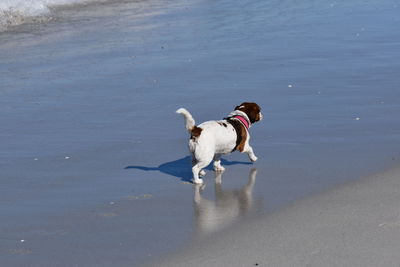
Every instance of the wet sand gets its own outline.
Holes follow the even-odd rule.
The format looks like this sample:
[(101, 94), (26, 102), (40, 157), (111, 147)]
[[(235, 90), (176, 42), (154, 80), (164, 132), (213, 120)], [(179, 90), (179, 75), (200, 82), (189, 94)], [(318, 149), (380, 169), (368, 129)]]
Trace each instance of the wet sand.
[[(49, 23), (26, 25), (0, 35), (0, 178), (2, 185), (0, 189), (0, 253), (2, 263), (9, 266), (134, 266), (184, 249), (187, 245), (239, 226), (280, 211), (306, 197), (395, 166), (400, 158), (400, 111), (398, 43), (398, 8), (390, 2), (357, 1), (340, 4), (251, 1), (238, 5), (228, 1), (209, 2), (195, 1), (123, 1), (107, 4), (72, 7), (55, 10), (54, 17)], [(198, 122), (225, 117), (237, 104), (244, 101), (255, 101), (263, 108), (264, 120), (251, 128), (251, 143), (259, 160), (251, 165), (246, 156), (237, 153), (224, 157), (225, 172), (219, 178), (208, 168), (204, 188), (198, 188), (188, 183), (191, 177), (186, 134), (182, 119), (173, 112), (180, 107), (186, 107)]]
[(340, 186), (326, 192), (300, 200), (277, 212), (219, 233), (201, 242), (195, 242), (169, 259), (147, 265), (145, 266), (398, 266), (400, 259), (398, 248), (400, 244), (400, 214), (399, 210), (400, 192), (400, 167)]

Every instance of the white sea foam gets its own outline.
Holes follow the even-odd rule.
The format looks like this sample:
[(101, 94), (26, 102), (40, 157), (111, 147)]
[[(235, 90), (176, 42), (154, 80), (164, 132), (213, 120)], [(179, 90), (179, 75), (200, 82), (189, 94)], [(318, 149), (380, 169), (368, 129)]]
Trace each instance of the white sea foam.
[(17, 25), (28, 22), (45, 20), (51, 18), (51, 8), (56, 7), (62, 5), (67, 5), (88, 2), (92, 2), (88, 0), (0, 0), (0, 31), (7, 30), (10, 26)]

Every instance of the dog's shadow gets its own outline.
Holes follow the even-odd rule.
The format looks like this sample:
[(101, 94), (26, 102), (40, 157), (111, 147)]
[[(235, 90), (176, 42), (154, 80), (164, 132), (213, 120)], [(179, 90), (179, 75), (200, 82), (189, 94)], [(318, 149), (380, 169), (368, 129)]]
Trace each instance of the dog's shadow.
[[(191, 164), (192, 164), (190, 155), (185, 157), (174, 161), (164, 163), (156, 167), (136, 166), (134, 165), (125, 167), (125, 169), (137, 169), (145, 171), (159, 171), (166, 174), (179, 178), (183, 181), (190, 182), (192, 178)], [(251, 162), (231, 161), (226, 160), (221, 158), (221, 164), (227, 166), (241, 164), (247, 165), (251, 165)], [(212, 164), (205, 168), (207, 170), (212, 170)]]

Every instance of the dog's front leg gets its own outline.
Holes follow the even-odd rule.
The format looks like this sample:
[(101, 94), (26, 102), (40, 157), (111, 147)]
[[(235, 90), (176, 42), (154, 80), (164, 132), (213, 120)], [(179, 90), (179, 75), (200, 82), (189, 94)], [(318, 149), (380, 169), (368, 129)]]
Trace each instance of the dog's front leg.
[(251, 146), (247, 143), (245, 146), (245, 147), (243, 151), (245, 153), (247, 153), (251, 161), (253, 162), (257, 161), (258, 157), (255, 155), (253, 150)]

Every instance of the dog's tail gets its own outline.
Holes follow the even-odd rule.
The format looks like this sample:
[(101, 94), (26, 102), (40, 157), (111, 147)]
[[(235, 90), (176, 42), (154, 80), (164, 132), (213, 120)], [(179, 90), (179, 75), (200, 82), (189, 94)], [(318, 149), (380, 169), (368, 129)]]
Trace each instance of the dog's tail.
[(183, 116), (185, 120), (185, 127), (190, 134), (195, 127), (195, 121), (190, 113), (184, 108), (180, 108), (175, 112), (182, 115), (184, 115)]

